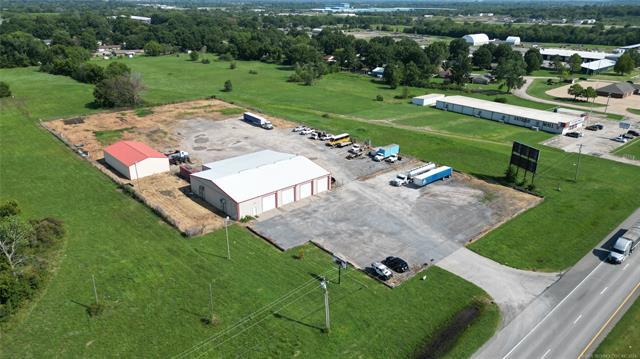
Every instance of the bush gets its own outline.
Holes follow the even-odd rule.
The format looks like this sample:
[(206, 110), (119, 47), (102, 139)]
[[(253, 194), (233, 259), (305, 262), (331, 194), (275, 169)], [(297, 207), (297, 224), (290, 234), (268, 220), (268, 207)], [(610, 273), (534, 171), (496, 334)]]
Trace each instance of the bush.
[(384, 101), (384, 99), (382, 95), (377, 95), (376, 97), (376, 101)]
[(20, 213), (20, 210), (16, 201), (12, 200), (10, 200), (0, 206), (0, 219), (7, 217), (16, 215)]
[(193, 51), (189, 54), (191, 61), (195, 61), (194, 62), (198, 60), (200, 55), (197, 51)]
[(91, 84), (95, 84), (103, 80), (105, 76), (103, 68), (101, 66), (91, 63), (82, 63), (70, 76), (77, 81)]
[(0, 81), (0, 98), (8, 97), (11, 96), (12, 93), (11, 92), (8, 84), (4, 82)]
[(135, 106), (141, 104), (142, 100), (140, 94), (144, 87), (138, 76), (117, 76), (115, 77), (107, 78), (98, 83), (94, 89), (94, 95), (95, 103), (101, 107), (122, 107)]
[(35, 235), (33, 242), (34, 245), (50, 245), (64, 236), (66, 231), (65, 230), (63, 221), (52, 217), (48, 217), (38, 220), (34, 220), (30, 222), (34, 230)]
[(242, 217), (240, 220), (241, 223), (247, 223), (255, 219), (255, 217), (247, 215), (247, 216)]
[(507, 98), (501, 97), (497, 98), (496, 99), (495, 97), (494, 102), (501, 103), (506, 103), (508, 102)]
[(305, 253), (304, 248), (300, 248), (296, 257), (296, 259), (301, 260), (303, 260), (305, 256)]
[(234, 57), (230, 54), (228, 53), (226, 53), (219, 56), (219, 60), (224, 61), (233, 61), (234, 59)]
[(234, 61), (230, 63), (229, 68), (229, 69), (233, 70), (236, 69), (236, 65), (237, 66), (235, 61)]
[(257, 71), (252, 69), (253, 70), (249, 70), (249, 74), (256, 75), (259, 73)]
[(230, 92), (234, 89), (233, 88), (232, 84), (230, 80), (226, 80), (224, 84), (224, 91), (226, 92)]
[(205, 58), (201, 60), (202, 64), (209, 64), (210, 62), (211, 61), (207, 58)]

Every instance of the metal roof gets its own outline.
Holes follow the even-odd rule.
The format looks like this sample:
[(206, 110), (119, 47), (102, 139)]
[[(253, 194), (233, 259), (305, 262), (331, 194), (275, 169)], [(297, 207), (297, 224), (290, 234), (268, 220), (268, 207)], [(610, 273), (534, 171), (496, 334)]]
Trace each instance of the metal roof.
[(485, 43), (489, 42), (489, 37), (484, 33), (478, 33), (474, 34), (470, 34), (463, 36), (463, 39), (468, 42), (475, 43), (473, 44), (481, 43)]
[(602, 60), (591, 61), (593, 62), (583, 63), (581, 66), (582, 68), (595, 71), (607, 68), (612, 67), (616, 64), (616, 61), (611, 60), (607, 59), (600, 59)]
[(268, 150), (257, 152), (204, 165), (210, 169), (192, 174), (192, 176), (211, 181), (236, 202), (239, 203), (322, 177), (331, 173), (305, 157)]
[(593, 60), (605, 59), (609, 55), (613, 55), (610, 53), (590, 51), (582, 51), (565, 49), (555, 48), (543, 48), (539, 50), (542, 56), (555, 56), (557, 55), (563, 57), (569, 57), (574, 54), (578, 54), (581, 58), (586, 59), (595, 59)]
[(598, 88), (597, 91), (600, 92), (612, 93), (624, 95), (625, 94), (633, 93), (636, 89), (632, 84), (625, 82), (617, 82), (619, 83), (614, 83)]
[(536, 120), (549, 123), (570, 123), (579, 119), (580, 117), (571, 115), (529, 108), (479, 99), (463, 96), (448, 96), (443, 99), (439, 99), (438, 102), (442, 102), (484, 110)]
[(141, 142), (131, 141), (120, 141), (105, 148), (104, 152), (109, 154), (127, 167), (144, 160), (148, 158), (166, 158), (166, 156)]

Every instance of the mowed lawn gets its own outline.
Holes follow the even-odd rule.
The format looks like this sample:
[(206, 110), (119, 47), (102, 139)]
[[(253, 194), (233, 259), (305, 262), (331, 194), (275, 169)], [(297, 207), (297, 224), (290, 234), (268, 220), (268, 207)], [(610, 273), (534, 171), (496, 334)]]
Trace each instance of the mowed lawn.
[[(229, 229), (232, 260), (227, 260), (224, 230), (199, 238), (185, 239), (143, 205), (119, 191), (116, 185), (37, 125), (37, 119), (71, 115), (92, 111), (84, 105), (91, 102), (91, 88), (64, 77), (53, 76), (26, 69), (0, 71), (0, 77), (11, 85), (15, 99), (0, 99), (0, 200), (17, 199), (26, 218), (53, 216), (63, 220), (68, 231), (64, 253), (48, 286), (35, 301), (4, 325), (0, 343), (2, 357), (166, 357), (185, 353), (190, 355), (260, 357), (302, 356), (307, 357), (409, 357), (422, 347), (462, 309), (478, 302), (486, 303), (484, 312), (463, 335), (449, 354), (453, 357), (468, 357), (494, 333), (500, 316), (496, 307), (481, 289), (443, 270), (433, 267), (393, 291), (352, 268), (343, 273), (342, 284), (336, 284), (336, 269), (329, 255), (312, 246), (304, 246), (304, 260), (294, 259), (299, 251), (281, 252), (237, 225)], [(324, 323), (323, 298), (317, 278), (320, 274), (329, 278), (332, 330), (328, 335), (321, 332)], [(99, 299), (107, 309), (97, 318), (87, 317), (86, 306), (94, 302), (91, 276), (95, 276)], [(202, 324), (201, 319), (210, 315), (209, 284), (212, 288), (213, 312), (219, 322), (214, 328)]]
[(632, 306), (628, 310), (605, 339), (598, 347), (594, 353), (594, 357), (632, 357), (637, 356), (640, 352), (640, 325), (637, 324), (640, 322), (640, 300), (636, 299)]
[(625, 144), (614, 151), (614, 154), (621, 156), (632, 156), (637, 159), (640, 159), (640, 139), (636, 138)]

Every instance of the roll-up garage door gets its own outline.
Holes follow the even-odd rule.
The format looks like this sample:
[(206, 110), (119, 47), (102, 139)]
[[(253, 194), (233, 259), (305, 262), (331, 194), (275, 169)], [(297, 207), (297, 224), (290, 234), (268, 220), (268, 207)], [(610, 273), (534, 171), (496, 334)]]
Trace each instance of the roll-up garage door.
[(265, 212), (269, 210), (274, 209), (276, 206), (276, 198), (275, 193), (273, 194), (262, 197), (262, 211)]
[(328, 190), (328, 180), (326, 177), (317, 180), (316, 193), (320, 193)]
[(311, 196), (312, 192), (312, 187), (311, 182), (309, 182), (301, 185), (300, 186), (300, 197), (301, 199), (304, 198)]
[(281, 191), (282, 199), (281, 205), (285, 205), (294, 201), (294, 188), (291, 188)]

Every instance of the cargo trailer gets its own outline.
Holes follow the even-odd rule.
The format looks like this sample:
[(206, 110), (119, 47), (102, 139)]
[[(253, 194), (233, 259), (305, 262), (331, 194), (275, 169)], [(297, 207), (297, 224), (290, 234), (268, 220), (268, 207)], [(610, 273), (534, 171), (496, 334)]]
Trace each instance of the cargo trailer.
[(399, 145), (395, 144), (391, 144), (386, 146), (378, 148), (376, 152), (376, 156), (381, 156), (383, 159), (389, 157), (393, 155), (398, 155), (399, 151)]
[(414, 177), (412, 181), (416, 186), (422, 187), (439, 180), (443, 180), (452, 176), (452, 168), (447, 166), (442, 166), (437, 168), (436, 168), (427, 172), (420, 174)]
[(258, 115), (254, 114), (250, 112), (245, 112), (243, 115), (243, 120), (255, 126), (270, 130), (274, 128), (273, 127), (272, 123), (268, 120)]

